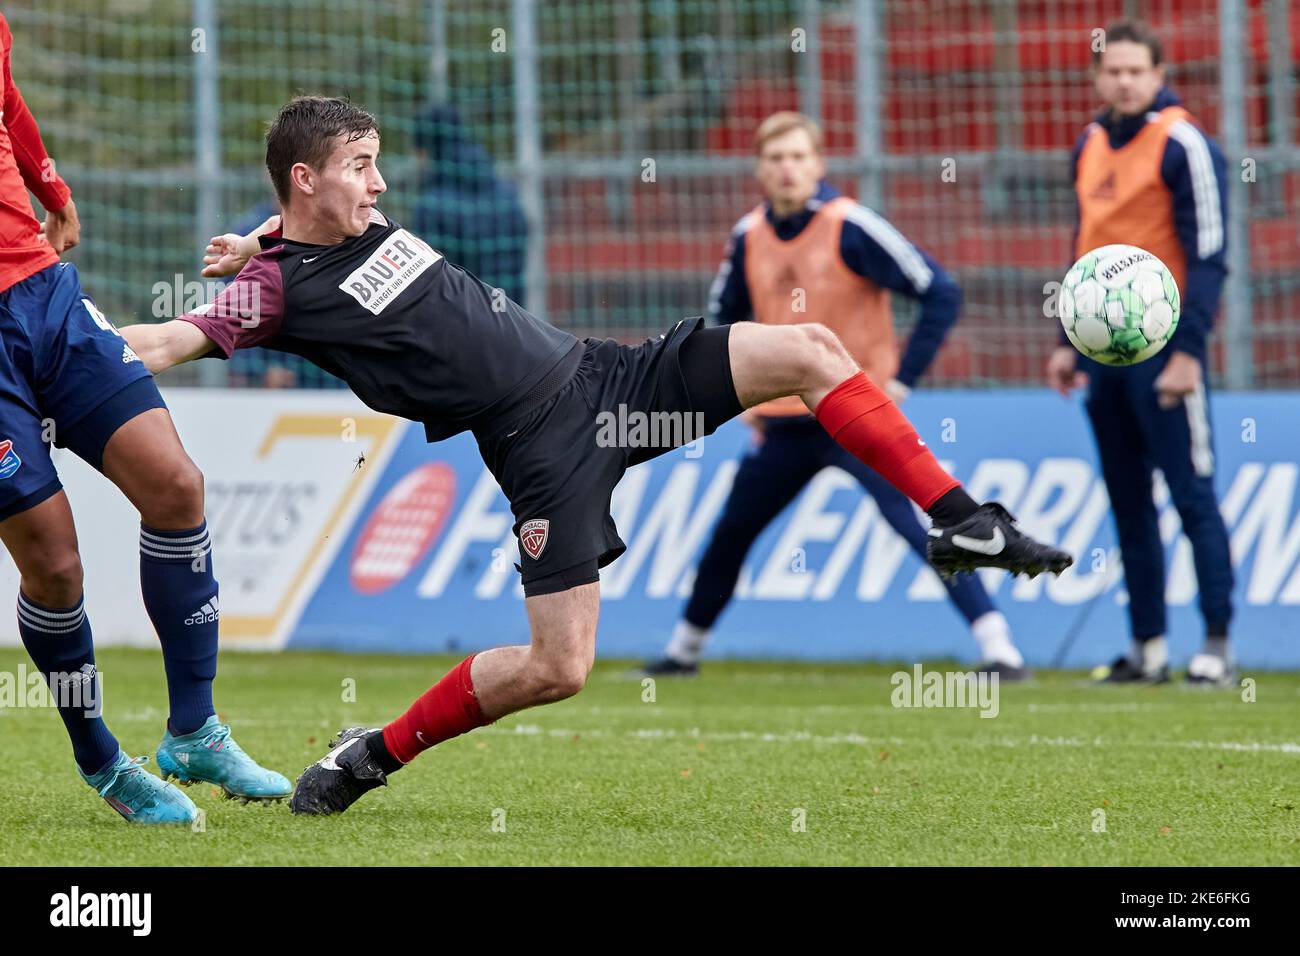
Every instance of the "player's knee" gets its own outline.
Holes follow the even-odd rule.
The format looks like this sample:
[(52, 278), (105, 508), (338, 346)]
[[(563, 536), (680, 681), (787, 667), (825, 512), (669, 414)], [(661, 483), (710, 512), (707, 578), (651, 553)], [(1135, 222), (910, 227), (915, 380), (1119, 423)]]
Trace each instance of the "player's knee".
[(195, 520), (196, 516), (201, 518), (204, 506), (204, 480), (202, 471), (187, 458), (163, 470), (157, 477), (156, 492), (151, 498), (150, 509), (156, 513), (155, 520), (175, 521), (182, 520), (187, 523)]
[(173, 498), (178, 505), (182, 504), (202, 509), (204, 496), (204, 479), (202, 471), (191, 461), (187, 460), (184, 464), (177, 467), (170, 478), (169, 483)]
[(831, 379), (833, 384), (852, 374), (856, 365), (838, 337), (831, 329), (819, 323), (807, 323), (794, 327), (800, 337), (796, 351), (801, 375), (810, 385), (821, 384), (823, 379)]
[(83, 571), (79, 554), (75, 549), (69, 548), (44, 555), (22, 574), (22, 587), (27, 596), (38, 603), (53, 608), (71, 607), (80, 599), (83, 585)]
[(542, 660), (534, 671), (535, 695), (540, 702), (550, 703), (576, 696), (584, 687), (591, 668), (591, 663), (575, 657), (562, 657)]
[(577, 695), (584, 688), (590, 669), (588, 665), (576, 661), (567, 663), (551, 672), (550, 689), (555, 700), (567, 699)]
[(796, 327), (809, 343), (812, 348), (826, 354), (839, 352), (843, 351), (843, 347), (837, 335), (828, 327), (820, 323), (812, 322), (800, 324)]

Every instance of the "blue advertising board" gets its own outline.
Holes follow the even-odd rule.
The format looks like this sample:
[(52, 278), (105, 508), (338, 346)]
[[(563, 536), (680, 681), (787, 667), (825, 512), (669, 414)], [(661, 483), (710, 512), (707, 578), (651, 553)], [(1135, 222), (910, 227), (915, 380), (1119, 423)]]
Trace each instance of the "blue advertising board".
[[(467, 434), (430, 446), (414, 424), (406, 431), (292, 630), (289, 646), (403, 652), (462, 652), (528, 640), (509, 508)], [(1060, 578), (1012, 579), (1002, 571), (979, 572), (1031, 665), (1095, 666), (1128, 646), (1127, 595), (1093, 440), (1080, 403), (1040, 390), (917, 392), (904, 408), (932, 449), (978, 500), (1000, 499), (1026, 530), (1075, 553), (1077, 565)], [(940, 657), (973, 660), (977, 646), (934, 575), (880, 517), (873, 503), (843, 471), (823, 471), (757, 541), (747, 560), (735, 599), (719, 622), (708, 652), (717, 657), (912, 660)], [(1212, 407), (1218, 488), (1236, 564), (1234, 639), (1239, 660), (1245, 667), (1300, 668), (1300, 517), (1296, 492), (1300, 458), (1300, 394), (1232, 393), (1217, 396)], [(751, 435), (735, 421), (692, 448), (676, 450), (630, 470), (615, 493), (612, 511), (629, 551), (603, 572), (598, 652), (603, 657), (639, 657), (660, 652), (689, 592), (693, 571)], [(1171, 658), (1182, 663), (1198, 648), (1203, 633), (1191, 553), (1162, 482), (1155, 490), (1166, 553)]]

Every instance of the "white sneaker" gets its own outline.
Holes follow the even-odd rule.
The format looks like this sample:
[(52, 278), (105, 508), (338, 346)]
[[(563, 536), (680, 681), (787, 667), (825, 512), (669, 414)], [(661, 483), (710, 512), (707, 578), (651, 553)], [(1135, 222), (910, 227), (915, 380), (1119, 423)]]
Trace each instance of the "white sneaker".
[(1223, 658), (1212, 654), (1198, 653), (1189, 662), (1186, 683), (1215, 687), (1232, 687), (1236, 685), (1235, 670), (1230, 663)]

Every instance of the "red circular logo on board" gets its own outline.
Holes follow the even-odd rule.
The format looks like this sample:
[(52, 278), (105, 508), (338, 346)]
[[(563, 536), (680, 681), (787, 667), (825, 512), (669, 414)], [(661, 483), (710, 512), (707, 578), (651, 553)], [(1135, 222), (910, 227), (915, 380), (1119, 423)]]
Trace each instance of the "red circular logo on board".
[(451, 510), (456, 486), (454, 469), (444, 463), (429, 463), (412, 470), (392, 487), (372, 514), (359, 537), (351, 558), (350, 577), (355, 591), (369, 595), (382, 592), (404, 578), (425, 554), (440, 532)]

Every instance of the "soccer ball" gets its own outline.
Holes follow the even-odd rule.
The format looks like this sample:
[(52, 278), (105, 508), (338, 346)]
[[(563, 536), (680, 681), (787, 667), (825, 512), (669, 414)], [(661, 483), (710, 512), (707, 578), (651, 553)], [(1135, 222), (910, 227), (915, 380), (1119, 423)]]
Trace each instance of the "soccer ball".
[(1134, 246), (1118, 244), (1096, 248), (1079, 259), (1065, 275), (1058, 298), (1058, 314), (1070, 342), (1086, 357), (1105, 364), (1122, 366), (1140, 363), (1159, 352), (1174, 334), (1180, 314), (1180, 294), (1174, 278), (1164, 263), (1147, 251)]

